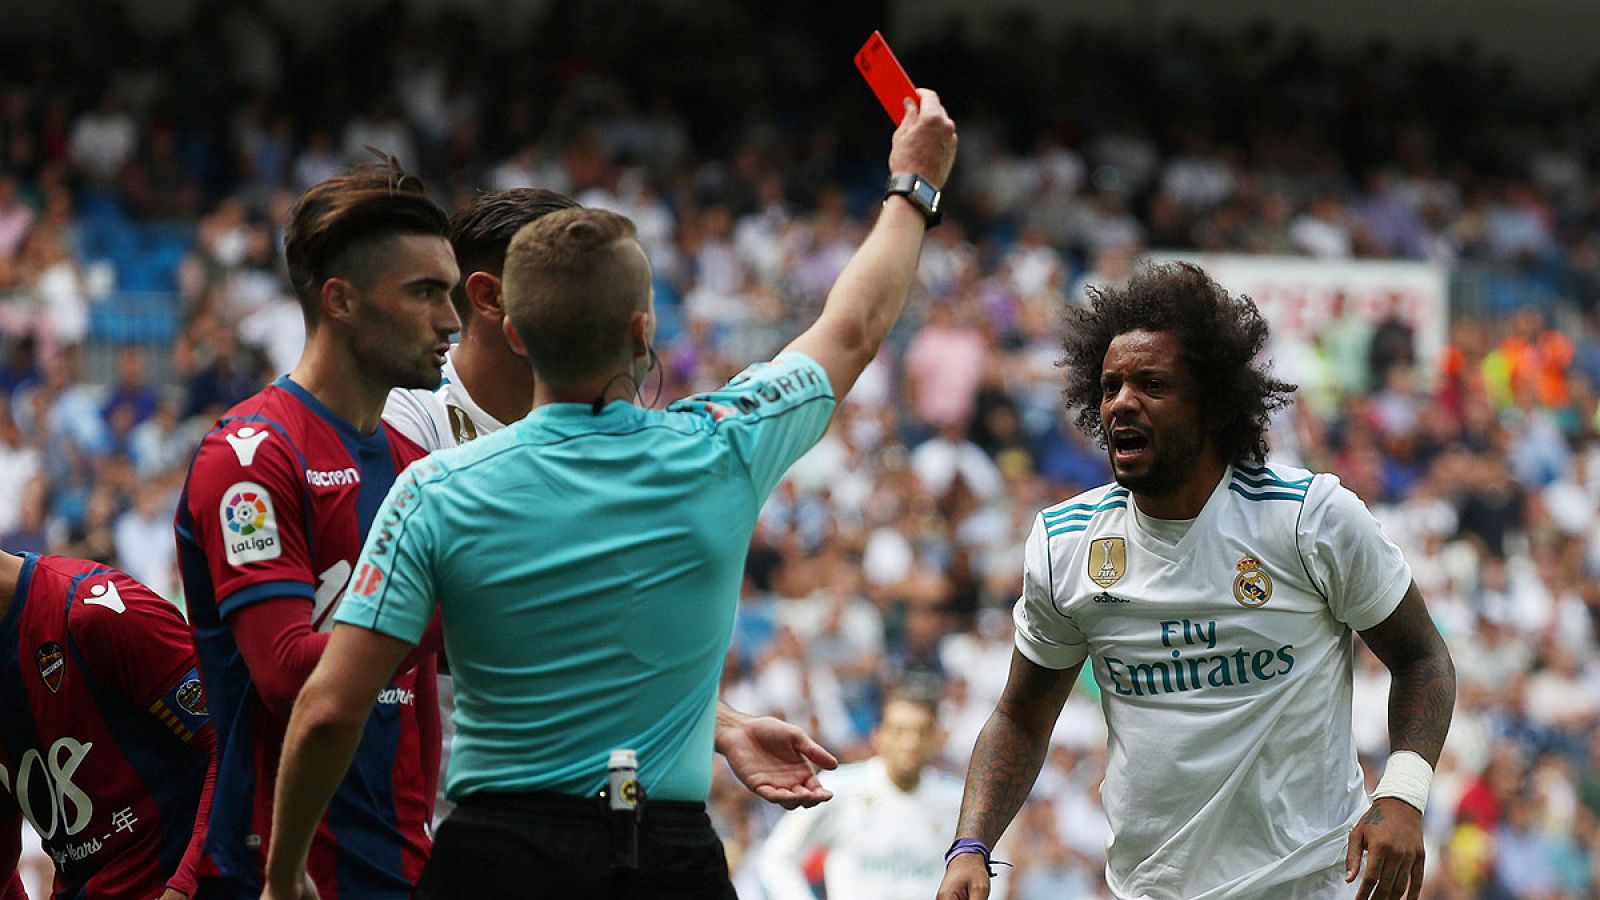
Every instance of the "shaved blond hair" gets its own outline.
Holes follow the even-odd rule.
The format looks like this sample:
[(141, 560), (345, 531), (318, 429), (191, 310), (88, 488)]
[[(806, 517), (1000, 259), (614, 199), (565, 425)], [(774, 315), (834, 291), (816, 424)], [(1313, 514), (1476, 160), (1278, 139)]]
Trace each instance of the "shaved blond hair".
[(537, 377), (561, 386), (613, 371), (626, 350), (629, 323), (633, 314), (647, 309), (651, 286), (651, 268), (638, 242), (634, 224), (624, 216), (606, 210), (575, 208), (550, 213), (518, 230), (507, 251), (503, 275), (503, 301), (507, 315), (523, 343)]

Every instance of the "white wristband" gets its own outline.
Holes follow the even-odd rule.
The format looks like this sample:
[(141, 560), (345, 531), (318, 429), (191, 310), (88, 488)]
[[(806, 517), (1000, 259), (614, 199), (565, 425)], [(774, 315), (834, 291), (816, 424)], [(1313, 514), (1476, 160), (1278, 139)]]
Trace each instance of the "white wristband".
[(1410, 751), (1396, 751), (1390, 755), (1385, 771), (1374, 791), (1374, 799), (1389, 797), (1400, 799), (1412, 805), (1421, 812), (1425, 812), (1434, 769), (1417, 753)]

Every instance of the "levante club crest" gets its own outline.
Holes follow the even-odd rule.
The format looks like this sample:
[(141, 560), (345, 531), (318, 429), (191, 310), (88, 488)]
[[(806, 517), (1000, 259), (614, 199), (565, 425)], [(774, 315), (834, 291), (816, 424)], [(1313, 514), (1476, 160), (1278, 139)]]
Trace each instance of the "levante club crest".
[(65, 675), (65, 657), (62, 645), (54, 641), (45, 643), (37, 649), (37, 662), (40, 674), (45, 685), (53, 693), (58, 693)]
[(1240, 559), (1236, 565), (1239, 572), (1233, 583), (1233, 593), (1238, 603), (1247, 608), (1257, 608), (1263, 606), (1272, 598), (1273, 585), (1270, 576), (1262, 570), (1260, 562), (1253, 557), (1247, 556)]

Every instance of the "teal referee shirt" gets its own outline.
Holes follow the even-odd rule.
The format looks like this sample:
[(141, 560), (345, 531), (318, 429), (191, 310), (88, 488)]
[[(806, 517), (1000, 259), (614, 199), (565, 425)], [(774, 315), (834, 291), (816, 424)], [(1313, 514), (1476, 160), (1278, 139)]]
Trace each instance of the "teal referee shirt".
[(760, 508), (787, 468), (822, 436), (836, 402), (824, 370), (804, 354), (789, 353), (772, 362), (753, 365), (716, 392), (691, 396), (657, 412), (615, 400), (597, 414), (590, 404), (546, 404), (500, 432), (416, 462), (396, 481), (379, 512), (335, 619), (415, 644), (438, 606), (456, 690), (455, 736), (445, 790), (452, 801), (480, 791), (547, 791), (590, 796), (604, 785), (610, 749), (637, 749), (641, 782), (655, 799), (704, 801), (710, 788), (715, 706), (749, 543)]

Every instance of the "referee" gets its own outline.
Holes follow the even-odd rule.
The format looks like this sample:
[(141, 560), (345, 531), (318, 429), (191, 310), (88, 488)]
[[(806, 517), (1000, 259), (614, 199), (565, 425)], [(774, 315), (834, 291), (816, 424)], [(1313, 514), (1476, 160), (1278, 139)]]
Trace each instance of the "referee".
[[(908, 109), (890, 148), (888, 197), (874, 228), (836, 282), (817, 321), (773, 360), (753, 365), (717, 391), (685, 398), (658, 412), (633, 404), (655, 361), (651, 270), (628, 219), (600, 210), (562, 210), (524, 228), (514, 239), (504, 268), (508, 339), (529, 357), (537, 375), (533, 412), (511, 427), (414, 465), (384, 500), (325, 654), (298, 700), (286, 739), (268, 868), (268, 897), (306, 897), (306, 850), (327, 799), (348, 764), (375, 698), (436, 609), (441, 612), (457, 691), (457, 734), (445, 789), (458, 808), (442, 826), (417, 897), (734, 897), (722, 847), (706, 816), (717, 687), (730, 638), (744, 556), (761, 506), (786, 469), (822, 435), (835, 406), (875, 354), (903, 307), (926, 227), (938, 220), (938, 192), (954, 163), (956, 130), (934, 93), (924, 90)], [(645, 796), (636, 815), (609, 813), (600, 796), (615, 750), (632, 750)]]

